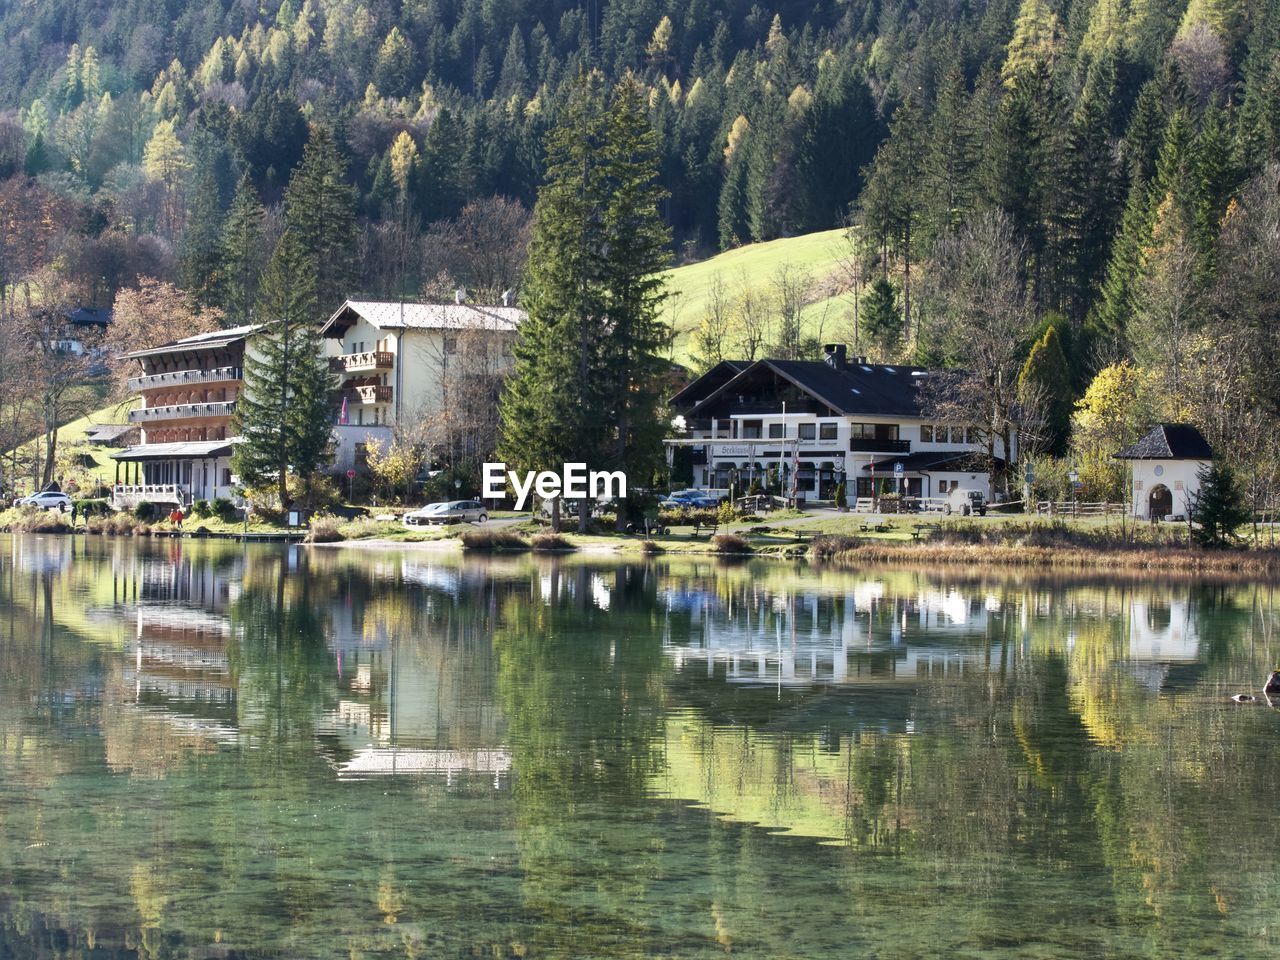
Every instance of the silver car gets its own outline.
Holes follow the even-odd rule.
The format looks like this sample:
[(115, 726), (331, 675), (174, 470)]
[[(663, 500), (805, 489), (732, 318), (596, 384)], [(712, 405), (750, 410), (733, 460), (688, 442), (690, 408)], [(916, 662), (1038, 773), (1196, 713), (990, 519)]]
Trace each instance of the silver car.
[(484, 523), (488, 520), (487, 510), (481, 502), (470, 500), (458, 500), (430, 504), (416, 511), (408, 513), (402, 518), (405, 526), (420, 526), (469, 522)]
[(14, 507), (29, 506), (47, 510), (57, 510), (64, 513), (71, 508), (71, 499), (66, 493), (55, 491), (43, 491), (30, 496), (14, 499)]

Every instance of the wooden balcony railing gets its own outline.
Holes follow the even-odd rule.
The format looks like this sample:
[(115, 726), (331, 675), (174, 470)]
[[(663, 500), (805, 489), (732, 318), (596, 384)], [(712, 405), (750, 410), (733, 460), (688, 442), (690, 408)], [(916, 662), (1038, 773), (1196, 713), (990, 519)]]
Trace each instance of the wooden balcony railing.
[(394, 389), (388, 385), (359, 385), (342, 390), (342, 395), (346, 397), (349, 403), (371, 404), (386, 403), (391, 401)]
[(352, 373), (385, 370), (390, 370), (394, 364), (394, 354), (389, 351), (367, 351), (330, 358), (330, 367), (333, 372), (342, 373)]
[(131, 410), (128, 415), (129, 423), (147, 423), (166, 420), (171, 420), (230, 417), (234, 412), (236, 405), (234, 401), (176, 404), (143, 408)]
[(215, 368), (174, 371), (132, 378), (128, 379), (128, 386), (131, 391), (140, 391), (154, 388), (237, 381), (242, 380), (242, 372), (240, 367), (225, 366)]

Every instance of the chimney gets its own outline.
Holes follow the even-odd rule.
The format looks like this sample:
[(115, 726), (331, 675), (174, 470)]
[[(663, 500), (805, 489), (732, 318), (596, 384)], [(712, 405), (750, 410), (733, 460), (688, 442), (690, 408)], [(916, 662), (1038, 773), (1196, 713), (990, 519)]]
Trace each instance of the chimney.
[(834, 369), (839, 370), (845, 369), (847, 365), (847, 348), (845, 344), (826, 344), (823, 349), (825, 362)]
[(464, 304), (466, 293), (465, 288), (460, 287), (455, 290), (455, 303), (459, 305)]
[(505, 307), (511, 307), (514, 297), (514, 293), (512, 289), (507, 289), (501, 294), (502, 305)]

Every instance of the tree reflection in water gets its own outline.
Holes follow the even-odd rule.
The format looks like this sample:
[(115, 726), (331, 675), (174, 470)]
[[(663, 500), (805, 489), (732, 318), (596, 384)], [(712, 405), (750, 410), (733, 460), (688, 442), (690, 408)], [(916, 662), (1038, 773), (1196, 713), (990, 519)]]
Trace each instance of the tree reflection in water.
[(1230, 704), (1230, 693), (1255, 691), (1279, 657), (1273, 590), (1262, 584), (1105, 582), (892, 571), (841, 573), (789, 564), (487, 558), (191, 543), (12, 538), (0, 554), (0, 955), (98, 957), (495, 955), (556, 957), (682, 955), (807, 956), (973, 954), (1272, 955), (1280, 889), (1265, 856), (1280, 840), (1268, 799), (1280, 767), (1273, 748), (1280, 712)]

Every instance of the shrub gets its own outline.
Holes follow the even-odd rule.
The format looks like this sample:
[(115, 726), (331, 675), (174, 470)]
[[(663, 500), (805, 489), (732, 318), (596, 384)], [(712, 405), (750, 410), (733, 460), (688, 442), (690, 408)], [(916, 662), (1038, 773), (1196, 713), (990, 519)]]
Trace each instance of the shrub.
[(720, 524), (725, 525), (732, 523), (736, 518), (736, 513), (732, 503), (726, 500), (720, 504), (716, 512), (716, 522)]
[(110, 503), (104, 499), (84, 499), (76, 502), (76, 507), (79, 514), (86, 518), (97, 516), (105, 516), (111, 512)]
[(569, 551), (577, 549), (566, 537), (553, 533), (538, 533), (532, 539), (532, 550), (540, 552)]
[(712, 537), (711, 541), (717, 553), (748, 553), (753, 550), (745, 537), (732, 533), (722, 533)]
[(464, 531), (460, 538), (464, 550), (482, 551), (525, 550), (529, 549), (530, 544), (516, 532), (511, 530), (482, 528)]
[(236, 509), (233, 503), (229, 499), (223, 498), (216, 498), (209, 503), (209, 507), (211, 515), (225, 522), (230, 522), (236, 518)]
[(322, 515), (313, 518), (310, 523), (308, 532), (304, 541), (311, 543), (326, 543), (343, 541), (347, 538), (341, 529), (344, 523), (341, 519), (330, 515)]
[(845, 483), (842, 481), (835, 486), (834, 495), (835, 504), (837, 508), (843, 508), (847, 507), (847, 500)]
[(113, 514), (97, 517), (92, 517), (87, 520), (84, 528), (86, 533), (101, 535), (134, 535), (137, 529), (144, 525), (128, 512), (118, 512)]
[(154, 505), (148, 501), (143, 500), (138, 502), (135, 506), (133, 512), (135, 517), (140, 521), (147, 522), (153, 519), (157, 513)]
[(195, 500), (192, 504), (190, 510), (190, 516), (197, 518), (208, 518), (211, 514), (211, 510), (209, 502), (204, 500)]
[(655, 555), (665, 552), (664, 548), (655, 541), (651, 540), (643, 540), (640, 545), (640, 553), (647, 555)]

